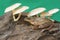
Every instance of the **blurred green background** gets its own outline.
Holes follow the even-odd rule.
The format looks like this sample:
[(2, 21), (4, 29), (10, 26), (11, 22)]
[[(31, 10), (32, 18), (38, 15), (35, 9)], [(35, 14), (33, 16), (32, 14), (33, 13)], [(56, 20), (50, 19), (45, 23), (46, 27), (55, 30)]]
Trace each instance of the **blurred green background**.
[[(8, 7), (16, 3), (22, 3), (22, 7), (23, 5), (28, 6), (30, 7), (30, 9), (25, 11), (26, 12), (28, 12), (35, 8), (41, 7), (45, 7), (47, 9), (46, 12), (50, 10), (55, 8), (59, 8), (60, 10), (60, 0), (0, 0), (0, 15), (1, 17), (4, 13), (4, 10)], [(52, 15), (51, 18), (55, 20), (60, 22), (60, 11), (57, 13)]]

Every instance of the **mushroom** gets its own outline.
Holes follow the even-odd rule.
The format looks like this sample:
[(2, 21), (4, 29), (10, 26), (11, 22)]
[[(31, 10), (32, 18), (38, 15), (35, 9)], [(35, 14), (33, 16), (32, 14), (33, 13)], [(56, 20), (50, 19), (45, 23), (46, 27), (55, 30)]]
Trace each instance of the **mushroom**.
[[(13, 13), (13, 17), (14, 21), (20, 20), (19, 19), (20, 17), (22, 12), (28, 9), (30, 7), (26, 6), (23, 6), (19, 8), (18, 8), (21, 4), (22, 3), (17, 3), (13, 5), (7, 8), (6, 7), (5, 13), (9, 12), (10, 11), (14, 12)], [(18, 17), (15, 16), (16, 14), (17, 16)], [(16, 10), (16, 8), (17, 8), (17, 9)]]
[(59, 11), (59, 10), (60, 9), (56, 8), (54, 9), (53, 9), (49, 11), (47, 11), (49, 12), (45, 15), (48, 16), (48, 19), (52, 20), (54, 23), (54, 20), (50, 18), (50, 16), (51, 16)]
[(60, 9), (56, 8), (54, 9), (53, 9), (47, 12), (42, 12), (40, 15), (40, 17), (44, 17), (48, 16), (48, 20), (49, 19), (53, 21), (55, 20), (50, 19), (50, 16), (54, 15), (53, 14), (58, 12), (59, 10)]
[(46, 10), (45, 8), (37, 8), (33, 10), (26, 16), (30, 17), (38, 14)]
[(17, 3), (13, 5), (8, 7), (8, 8), (5, 9), (5, 13), (6, 13), (15, 9), (21, 5), (21, 3)]
[(58, 8), (54, 8), (56, 9), (53, 9), (47, 12), (49, 13), (45, 16), (52, 16), (52, 14), (56, 13), (60, 10)]
[[(13, 11), (13, 17), (14, 21), (18, 21), (21, 16), (22, 12), (30, 8), (28, 6), (24, 6), (20, 8), (19, 8), (15, 11)], [(18, 17), (16, 19), (15, 15), (18, 14)]]
[(42, 17), (51, 16), (53, 16), (51, 15), (59, 11), (59, 10), (60, 9), (56, 8), (54, 9), (53, 9), (47, 12), (42, 12), (40, 16)]

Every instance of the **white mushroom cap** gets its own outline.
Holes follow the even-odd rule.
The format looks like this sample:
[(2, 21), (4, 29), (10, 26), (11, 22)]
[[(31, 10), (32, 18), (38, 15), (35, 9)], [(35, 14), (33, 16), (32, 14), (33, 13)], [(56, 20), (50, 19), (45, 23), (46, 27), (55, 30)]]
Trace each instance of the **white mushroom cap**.
[(14, 15), (22, 12), (30, 8), (28, 6), (24, 6), (20, 8), (12, 14), (14, 14)]
[(17, 3), (13, 5), (7, 8), (6, 7), (5, 13), (13, 10), (21, 5), (21, 3)]
[(45, 16), (51, 16), (53, 14), (58, 12), (59, 10), (60, 9), (56, 8), (54, 9), (53, 9), (47, 12), (49, 13)]
[(27, 15), (28, 17), (36, 15), (46, 10), (45, 8), (37, 8), (33, 10)]
[[(49, 17), (53, 15), (52, 14), (56, 13), (60, 10), (58, 8), (54, 8), (56, 9), (53, 9), (49, 11), (47, 11), (49, 12), (45, 15)], [(55, 20), (49, 18), (50, 20), (54, 22)]]

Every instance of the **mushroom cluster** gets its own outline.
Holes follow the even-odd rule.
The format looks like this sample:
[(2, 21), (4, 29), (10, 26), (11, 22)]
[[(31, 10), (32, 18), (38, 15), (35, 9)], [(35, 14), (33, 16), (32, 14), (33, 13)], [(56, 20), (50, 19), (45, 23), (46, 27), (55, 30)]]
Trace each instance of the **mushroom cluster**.
[[(50, 30), (54, 23), (54, 20), (51, 19), (50, 16), (53, 16), (51, 15), (59, 11), (59, 9), (57, 8), (52, 9), (47, 12), (45, 12), (46, 8), (41, 7), (39, 8), (34, 9), (26, 15), (27, 17), (23, 19), (24, 21), (28, 22), (34, 26), (33, 28), (32, 26), (33, 29), (46, 28), (49, 30)], [(28, 9), (30, 8), (27, 6), (22, 6), (20, 7), (21, 4), (19, 3), (17, 3), (13, 5), (7, 8), (6, 7), (5, 13), (10, 11), (14, 12), (12, 13), (14, 21), (18, 21), (20, 18), (22, 14), (22, 12), (23, 12)], [(40, 17), (37, 15), (40, 14)], [(47, 18), (46, 19), (46, 17), (47, 17)]]

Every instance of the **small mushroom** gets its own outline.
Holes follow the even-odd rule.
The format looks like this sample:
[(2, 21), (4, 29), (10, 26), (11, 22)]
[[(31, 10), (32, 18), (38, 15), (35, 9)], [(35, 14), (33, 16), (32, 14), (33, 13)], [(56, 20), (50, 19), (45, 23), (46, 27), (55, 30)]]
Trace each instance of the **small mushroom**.
[(5, 9), (5, 13), (6, 13), (15, 9), (21, 5), (21, 3), (17, 3), (13, 5), (12, 5)]
[(43, 12), (39, 15), (42, 17), (44, 17), (48, 16), (48, 19), (52, 20), (53, 21), (55, 20), (51, 19), (50, 18), (50, 16), (54, 15), (53, 14), (58, 12), (59, 10), (60, 9), (57, 8), (53, 9), (47, 12)]
[(47, 12), (42, 12), (40, 16), (42, 17), (51, 16), (53, 16), (51, 15), (59, 11), (59, 9), (57, 8), (50, 10)]
[[(18, 21), (21, 16), (22, 12), (30, 8), (28, 6), (24, 6), (20, 8), (19, 8), (15, 11), (13, 11), (13, 17), (14, 21)], [(18, 14), (16, 19), (15, 15)]]
[(52, 16), (52, 14), (56, 13), (60, 10), (58, 8), (54, 8), (56, 9), (53, 9), (47, 12), (49, 13), (45, 16)]
[(59, 11), (59, 10), (60, 9), (56, 8), (54, 9), (53, 9), (49, 11), (48, 12), (46, 16), (48, 16), (48, 19), (52, 20), (54, 23), (54, 20), (49, 17), (51, 16)]
[(45, 8), (37, 8), (33, 10), (26, 16), (30, 17), (38, 14), (46, 10)]

